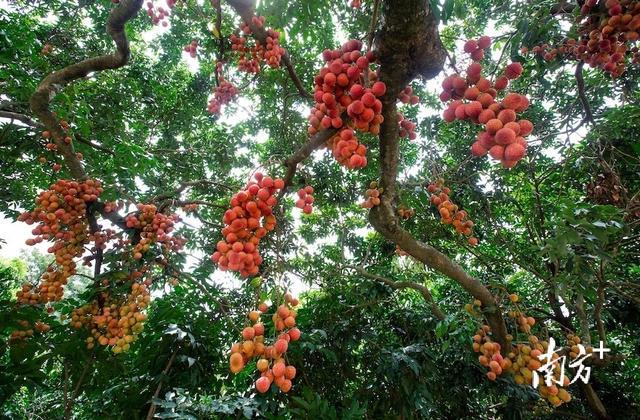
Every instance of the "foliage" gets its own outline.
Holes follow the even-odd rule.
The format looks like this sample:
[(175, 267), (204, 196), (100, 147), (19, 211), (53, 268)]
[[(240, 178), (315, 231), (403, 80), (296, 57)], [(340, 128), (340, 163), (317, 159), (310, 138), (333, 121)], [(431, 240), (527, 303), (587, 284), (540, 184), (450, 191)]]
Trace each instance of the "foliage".
[[(369, 212), (357, 205), (383, 170), (378, 136), (368, 133), (357, 137), (367, 148), (368, 166), (355, 171), (337, 165), (329, 149), (321, 149), (299, 164), (289, 190), (313, 186), (313, 214), (304, 214), (294, 207), (297, 196), (283, 195), (274, 209), (278, 227), (263, 239), (259, 281), (219, 271), (209, 257), (216, 249), (229, 200), (259, 170), (274, 177), (286, 176), (285, 160), (306, 143), (309, 100), (299, 93), (286, 68), (265, 68), (256, 76), (240, 72), (226, 39), (241, 22), (230, 1), (221, 1), (222, 23), (217, 29), (215, 2), (183, 0), (171, 12), (169, 29), (153, 25), (143, 10), (125, 26), (131, 49), (130, 63), (118, 69), (92, 73), (58, 91), (50, 108), (72, 126), (75, 151), (83, 154), (86, 172), (105, 186), (100, 200), (120, 202), (115, 214), (134, 214), (136, 204), (152, 202), (183, 217), (174, 234), (187, 239), (183, 252), (150, 251), (141, 262), (131, 261), (124, 246), (105, 249), (102, 272), (95, 274), (93, 265), (77, 269), (61, 301), (34, 306), (16, 304), (15, 295), (24, 281), (36, 282), (52, 261), (51, 255), (23, 252), (18, 258), (0, 261), (0, 416), (11, 418), (141, 418), (154, 406), (156, 418), (548, 418), (592, 416), (583, 388), (571, 385), (572, 401), (556, 409), (508, 375), (491, 382), (472, 349), (473, 335), (491, 309), (463, 310), (475, 297), (445, 274), (403, 254), (369, 222)], [(578, 11), (551, 13), (557, 1), (534, 2), (434, 0), (428, 2), (439, 22), (440, 38), (451, 56), (436, 83), (418, 78), (409, 83), (421, 104), (400, 104), (398, 110), (416, 123), (417, 140), (399, 139), (398, 195), (392, 205), (414, 210), (413, 216), (399, 223), (412, 237), (439, 250), (500, 300), (516, 293), (523, 308), (537, 319), (538, 336), (566, 344), (567, 329), (595, 345), (603, 339), (614, 357), (603, 363), (593, 363), (590, 383), (612, 419), (640, 416), (640, 240), (640, 112), (639, 67), (631, 64), (618, 79), (586, 66), (582, 71), (584, 88), (579, 89), (575, 61), (548, 61), (520, 50), (565, 39)], [(61, 157), (45, 149), (42, 126), (28, 106), (33, 91), (48, 74), (82, 60), (112, 51), (114, 45), (104, 29), (113, 2), (52, 0), (44, 2), (15, 1), (0, 10), (0, 111), (26, 116), (23, 121), (0, 115), (0, 212), (16, 221), (21, 211), (34, 209), (34, 197), (58, 180), (74, 177), (68, 167), (52, 170)], [(465, 61), (461, 42), (488, 33), (494, 38), (482, 66), (496, 76), (510, 60), (523, 63), (524, 73), (509, 89), (527, 96), (532, 104), (522, 115), (534, 124), (525, 158), (509, 171), (487, 159), (471, 158), (469, 150), (478, 130), (469, 120), (445, 124), (440, 115), (445, 108), (437, 97), (442, 78)], [(376, 1), (364, 0), (361, 8), (350, 8), (347, 1), (305, 1), (265, 0), (256, 7), (269, 28), (275, 28), (305, 89), (312, 89), (324, 49), (334, 49), (348, 39), (367, 40)], [(267, 299), (276, 303), (284, 288), (302, 292), (295, 322), (303, 337), (287, 351), (287, 361), (298, 368), (293, 388), (288, 394), (255, 392), (253, 366), (236, 375), (230, 374), (228, 349), (240, 339), (247, 313)], [(71, 328), (74, 310), (99, 299), (103, 291), (125, 296), (142, 264), (148, 264), (152, 299), (146, 310), (145, 327), (127, 353), (116, 354), (99, 345), (88, 349), (89, 330)], [(477, 247), (443, 223), (426, 187), (443, 177), (454, 201), (473, 219)], [(219, 116), (207, 114), (207, 101), (216, 84), (216, 62), (220, 57), (221, 33), (226, 52), (222, 74), (240, 90)], [(22, 321), (47, 323), (51, 330), (10, 345), (8, 339)], [(189, 58), (182, 48), (197, 39), (198, 59)], [(118, 235), (139, 240), (131, 226)], [(117, 228), (110, 220), (98, 218), (103, 228)], [(595, 121), (588, 121), (582, 92)], [(380, 16), (373, 26), (379, 32), (385, 22)], [(510, 332), (516, 323), (505, 316)]]

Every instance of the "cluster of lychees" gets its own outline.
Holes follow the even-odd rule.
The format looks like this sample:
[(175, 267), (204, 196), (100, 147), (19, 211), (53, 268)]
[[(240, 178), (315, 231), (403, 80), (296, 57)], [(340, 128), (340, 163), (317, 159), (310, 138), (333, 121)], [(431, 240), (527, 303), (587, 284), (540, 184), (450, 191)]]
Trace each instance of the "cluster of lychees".
[(89, 241), (92, 245), (90, 249), (90, 254), (84, 257), (83, 265), (90, 266), (92, 261), (98, 250), (104, 250), (107, 248), (107, 244), (118, 236), (116, 231), (112, 229), (106, 228), (108, 229), (97, 230), (96, 232), (92, 232), (89, 236)]
[(187, 213), (193, 213), (197, 211), (198, 209), (198, 204), (194, 203), (190, 203), (192, 204), (186, 204), (182, 206), (182, 210)]
[(415, 132), (416, 125), (417, 124), (405, 118), (403, 114), (399, 113), (398, 112), (399, 130), (399, 136), (408, 138), (410, 140), (415, 140), (417, 136)]
[(47, 270), (42, 276), (39, 285), (35, 288), (30, 284), (24, 284), (17, 294), (19, 302), (29, 304), (43, 303), (61, 300), (63, 293), (63, 288), (69, 277), (76, 273), (76, 265), (74, 258), (80, 257), (84, 252), (84, 245), (90, 241), (90, 232), (88, 226), (86, 211), (88, 204), (96, 201), (103, 190), (99, 181), (89, 179), (81, 182), (66, 180), (60, 180), (51, 186), (48, 190), (41, 192), (36, 200), (36, 208), (32, 211), (21, 214), (18, 219), (30, 225), (36, 223), (38, 224), (32, 231), (36, 238), (26, 240), (27, 245), (31, 246), (46, 240), (54, 243), (47, 251), (55, 256), (55, 264), (50, 265)]
[[(350, 40), (337, 50), (325, 50), (322, 55), (326, 63), (314, 80), (315, 86), (314, 94), (315, 106), (310, 110), (308, 132), (312, 136), (322, 129), (333, 128), (342, 130), (326, 144), (331, 148), (338, 162), (350, 168), (366, 167), (366, 147), (358, 142), (353, 129), (378, 135), (383, 118), (381, 114), (383, 104), (378, 98), (385, 94), (386, 88), (384, 83), (376, 80), (378, 75), (373, 71), (368, 71), (374, 56), (371, 52), (364, 54), (360, 51), (363, 43), (358, 40)], [(349, 122), (343, 121), (346, 112)], [(370, 88), (366, 87), (366, 83), (372, 83)]]
[(353, 129), (344, 128), (327, 142), (327, 146), (331, 149), (333, 155), (337, 162), (345, 166), (350, 169), (365, 167), (367, 165), (366, 150), (366, 145), (359, 143), (358, 138), (357, 138)]
[[(533, 53), (540, 55), (547, 61), (551, 61), (559, 57), (570, 57), (601, 69), (616, 78), (625, 72), (626, 66), (625, 58), (628, 54), (633, 53), (632, 61), (636, 64), (640, 63), (640, 53), (637, 46), (632, 45), (640, 38), (640, 2), (625, 0), (586, 0), (581, 9), (581, 14), (577, 17), (579, 25), (578, 29), (579, 39), (568, 39), (558, 46), (552, 47), (546, 44), (536, 46), (532, 49)], [(529, 52), (525, 47), (523, 53)]]
[[(53, 141), (51, 132), (48, 130), (46, 130), (41, 133), (43, 138), (47, 140), (48, 142), (45, 147), (50, 151), (56, 152), (58, 149), (57, 145)], [(72, 144), (73, 139), (68, 133), (70, 126), (67, 121), (63, 119), (59, 123), (61, 129), (65, 134), (63, 141), (68, 145)], [(57, 172), (61, 170), (62, 166), (60, 163), (53, 163), (52, 166), (53, 171)], [(83, 158), (82, 153), (76, 153), (76, 158), (82, 160)], [(46, 158), (42, 157), (40, 159), (40, 163), (46, 163)], [(55, 111), (53, 114), (55, 115)]]
[(238, 93), (238, 89), (231, 83), (225, 79), (221, 75), (219, 78), (219, 85), (215, 89), (213, 93), (213, 97), (210, 98), (207, 108), (209, 113), (214, 114), (220, 114), (222, 106), (228, 104), (236, 97)]
[(451, 201), (450, 196), (451, 190), (444, 185), (444, 179), (439, 179), (434, 183), (429, 184), (427, 189), (430, 194), (430, 202), (437, 207), (443, 224), (452, 225), (458, 233), (468, 237), (468, 243), (472, 246), (476, 246), (478, 242), (477, 238), (473, 237), (473, 221), (468, 218), (467, 212), (458, 208), (458, 206)]
[(275, 228), (276, 220), (272, 210), (277, 203), (276, 192), (284, 187), (284, 181), (280, 179), (273, 179), (260, 173), (256, 173), (253, 180), (249, 182), (246, 188), (236, 194), (230, 201), (231, 208), (224, 213), (223, 220), (226, 226), (222, 230), (223, 239), (217, 243), (216, 249), (211, 258), (223, 270), (237, 271), (244, 277), (257, 274), (262, 260), (258, 247), (260, 241), (267, 233)]
[(295, 319), (297, 314), (295, 308), (300, 302), (289, 293), (284, 295), (284, 303), (279, 306), (271, 318), (277, 336), (272, 344), (265, 346), (265, 326), (260, 320), (261, 315), (267, 312), (268, 306), (264, 303), (260, 303), (258, 311), (251, 311), (248, 316), (252, 325), (244, 328), (242, 334), (244, 341), (233, 345), (231, 349), (230, 368), (233, 373), (239, 373), (252, 358), (257, 358), (256, 367), (261, 374), (255, 384), (257, 390), (261, 393), (268, 392), (273, 382), (282, 392), (287, 393), (292, 387), (292, 380), (296, 375), (296, 370), (294, 366), (288, 365), (284, 357), (288, 349), (290, 342), (299, 340), (301, 333), (297, 327)]
[(53, 49), (54, 48), (52, 44), (48, 43), (46, 43), (41, 50), (41, 54), (44, 55), (48, 55), (52, 53)]
[(28, 321), (24, 320), (18, 320), (19, 328), (16, 330), (12, 331), (9, 337), (9, 344), (15, 344), (29, 338), (34, 336), (35, 331), (42, 333), (46, 333), (50, 330), (50, 326), (47, 324), (40, 321), (36, 321), (32, 326)]
[(140, 260), (153, 244), (158, 243), (162, 244), (163, 249), (176, 251), (181, 249), (186, 241), (182, 237), (169, 235), (174, 229), (174, 224), (180, 220), (179, 216), (175, 214), (167, 215), (160, 213), (155, 205), (151, 204), (137, 204), (137, 212), (130, 214), (125, 217), (126, 227), (133, 229), (140, 230), (140, 239), (135, 245), (133, 251), (133, 256), (136, 260)]
[[(458, 74), (449, 75), (442, 83), (443, 91), (440, 95), (441, 101), (450, 103), (443, 114), (443, 119), (447, 122), (458, 120), (468, 120), (476, 124), (484, 125), (484, 130), (479, 133), (471, 148), (472, 153), (476, 156), (483, 156), (488, 153), (493, 158), (500, 161), (505, 168), (512, 168), (526, 154), (527, 144), (525, 137), (532, 132), (533, 126), (530, 121), (523, 119), (518, 120), (517, 113), (522, 112), (529, 107), (528, 97), (512, 92), (506, 93), (501, 101), (497, 100), (498, 92), (507, 88), (509, 81), (518, 78), (523, 72), (522, 64), (516, 62), (508, 65), (503, 74), (492, 83), (482, 76), (482, 65), (475, 59), (467, 69), (465, 78)], [(484, 54), (477, 54), (490, 46), (491, 42), (490, 37), (482, 37), (478, 40), (469, 40), (465, 45), (465, 52), (471, 52), (472, 59)]]
[(309, 214), (313, 212), (313, 207), (312, 207), (314, 200), (313, 194), (314, 190), (312, 186), (306, 186), (297, 192), (299, 198), (295, 202), (296, 207), (302, 209), (305, 214)]
[(415, 105), (419, 103), (420, 99), (417, 95), (413, 94), (413, 88), (410, 86), (406, 86), (398, 95), (398, 100), (404, 104), (408, 104)]
[(116, 298), (108, 292), (102, 292), (101, 298), (72, 311), (71, 326), (76, 329), (84, 327), (90, 330), (90, 336), (86, 339), (87, 349), (92, 349), (97, 343), (103, 346), (110, 346), (115, 354), (128, 351), (131, 343), (135, 341), (138, 334), (142, 332), (147, 315), (143, 312), (150, 302), (150, 295), (147, 286), (143, 283), (134, 282), (131, 286), (131, 292), (123, 299)]
[(196, 58), (197, 54), (198, 42), (197, 40), (193, 40), (182, 49), (186, 52), (189, 53), (190, 57), (195, 58)]
[(372, 181), (369, 186), (369, 187), (365, 192), (365, 201), (361, 203), (361, 207), (369, 209), (374, 207), (380, 204), (380, 196), (383, 192), (383, 188), (378, 188), (378, 184), (376, 181)]
[(150, 18), (153, 24), (156, 25), (160, 24), (165, 27), (168, 26), (168, 19), (167, 19), (170, 14), (170, 10), (175, 6), (177, 0), (166, 0), (168, 10), (161, 6), (156, 7), (153, 0), (149, 0), (146, 2), (147, 10), (147, 14)]
[[(266, 29), (266, 46), (256, 41), (250, 43), (246, 36), (252, 33), (250, 26), (243, 22), (240, 26), (241, 35), (233, 34), (230, 37), (233, 50), (239, 53), (239, 57), (238, 68), (249, 73), (258, 73), (260, 70), (260, 62), (262, 61), (272, 68), (276, 68), (280, 67), (281, 58), (285, 54), (285, 50), (279, 43), (280, 32), (270, 29)], [(264, 28), (265, 16), (253, 16), (252, 23), (258, 28)]]
[(413, 208), (409, 208), (403, 205), (402, 205), (398, 207), (397, 212), (399, 217), (405, 220), (409, 219), (415, 215), (415, 211)]
[[(491, 381), (502, 375), (512, 375), (515, 382), (521, 385), (533, 385), (534, 375), (539, 374), (535, 372), (542, 367), (542, 362), (545, 358), (540, 356), (548, 353), (549, 342), (540, 339), (535, 335), (531, 334), (531, 329), (535, 324), (535, 319), (524, 315), (516, 306), (516, 310), (509, 311), (509, 317), (517, 319), (519, 330), (527, 336), (527, 340), (513, 345), (511, 343), (515, 337), (508, 335), (509, 349), (502, 349), (499, 343), (493, 342), (490, 334), (491, 330), (487, 324), (477, 330), (473, 338), (473, 350), (477, 353), (481, 353), (478, 359), (480, 364), (488, 368), (487, 376)], [(553, 368), (553, 380), (551, 385), (546, 384), (545, 378), (540, 379), (537, 389), (541, 396), (546, 399), (555, 407), (571, 400), (571, 396), (565, 389), (570, 383), (570, 378), (561, 371), (562, 367), (559, 362)], [(481, 310), (482, 304), (477, 300), (472, 304), (465, 305), (467, 312), (477, 316), (476, 310)], [(510, 294), (509, 299), (512, 304), (516, 304), (519, 298), (516, 294)], [(551, 357), (554, 361), (560, 357), (555, 350)]]
[[(402, 113), (398, 113), (399, 133), (400, 137), (405, 137), (411, 140), (415, 140), (416, 136), (415, 130), (416, 126), (416, 123), (405, 118)], [(406, 86), (398, 95), (398, 99), (401, 103), (415, 105), (419, 103), (420, 99), (417, 95), (413, 94), (413, 90), (411, 86)]]

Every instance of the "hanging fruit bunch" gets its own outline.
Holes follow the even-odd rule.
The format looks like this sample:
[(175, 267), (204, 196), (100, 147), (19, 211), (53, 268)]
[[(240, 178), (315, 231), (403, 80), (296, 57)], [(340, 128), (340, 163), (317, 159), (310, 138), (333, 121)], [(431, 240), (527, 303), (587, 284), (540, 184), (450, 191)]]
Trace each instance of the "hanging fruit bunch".
[(314, 200), (313, 194), (314, 190), (312, 186), (308, 185), (302, 188), (297, 192), (298, 198), (296, 201), (295, 206), (300, 209), (306, 214), (311, 214), (313, 210), (313, 206)]
[(290, 343), (300, 339), (301, 333), (297, 327), (295, 319), (297, 315), (295, 308), (300, 302), (289, 293), (285, 293), (282, 304), (277, 307), (271, 317), (271, 328), (273, 339), (267, 342), (265, 338), (266, 326), (261, 320), (262, 315), (266, 315), (269, 309), (267, 303), (261, 303), (257, 310), (251, 311), (248, 315), (248, 321), (249, 325), (242, 330), (243, 342), (236, 343), (231, 347), (230, 368), (233, 373), (241, 372), (250, 360), (257, 359), (256, 368), (260, 375), (254, 384), (259, 393), (266, 393), (274, 383), (281, 392), (288, 393), (292, 386), (292, 381), (296, 375), (296, 368), (287, 363), (286, 356)]
[[(242, 21), (240, 26), (240, 30), (238, 34), (231, 34), (230, 39), (232, 49), (239, 55), (238, 68), (243, 71), (250, 73), (256, 73), (260, 72), (260, 64), (264, 63), (272, 68), (279, 68), (281, 59), (286, 50), (279, 44), (280, 33), (272, 29), (266, 29), (266, 46), (247, 37), (252, 34), (251, 27)], [(263, 29), (265, 21), (265, 16), (253, 16), (252, 23), (258, 28)]]
[(464, 210), (460, 210), (458, 206), (451, 201), (450, 196), (451, 190), (444, 185), (444, 179), (439, 179), (434, 183), (429, 184), (427, 192), (431, 193), (430, 198), (430, 202), (437, 207), (439, 213), (443, 224), (452, 225), (459, 234), (468, 237), (468, 243), (472, 246), (476, 246), (479, 240), (473, 236), (473, 232), (474, 222), (468, 218), (468, 213)]
[[(473, 337), (473, 351), (479, 353), (478, 360), (480, 364), (488, 369), (486, 374), (487, 378), (493, 381), (500, 376), (511, 376), (517, 385), (534, 386), (534, 375), (542, 375), (536, 371), (543, 366), (544, 356), (541, 361), (540, 356), (548, 353), (549, 342), (541, 339), (531, 332), (536, 323), (535, 318), (526, 315), (517, 304), (519, 297), (515, 293), (508, 296), (508, 301), (514, 308), (508, 312), (509, 318), (513, 319), (517, 325), (515, 335), (508, 335), (509, 348), (504, 349), (492, 339), (491, 328), (487, 325), (482, 325)], [(552, 405), (556, 407), (571, 400), (571, 396), (566, 388), (570, 383), (570, 378), (564, 372), (559, 362), (552, 369), (552, 385), (546, 383), (545, 378), (539, 379), (536, 391)], [(482, 311), (482, 303), (476, 299), (473, 304), (466, 304), (464, 310), (477, 317)], [(579, 341), (575, 336), (571, 336), (571, 345), (575, 346)], [(560, 356), (555, 350), (550, 357), (556, 361)], [(525, 338), (516, 340), (519, 334)]]
[[(578, 37), (570, 38), (555, 46), (545, 44), (533, 46), (531, 52), (542, 57), (545, 61), (552, 61), (556, 59), (571, 59), (583, 62), (594, 68), (598, 68), (614, 77), (619, 77), (624, 73), (629, 61), (634, 64), (640, 63), (640, 52), (636, 43), (640, 37), (640, 5), (637, 1), (601, 0), (586, 0), (582, 6), (579, 14), (576, 19)], [(529, 48), (523, 48), (523, 53), (529, 52)]]
[(73, 259), (81, 257), (84, 252), (84, 247), (94, 238), (89, 228), (87, 217), (87, 206), (91, 203), (96, 201), (103, 190), (99, 181), (89, 179), (81, 182), (66, 180), (59, 180), (48, 189), (40, 193), (36, 201), (36, 206), (33, 211), (22, 213), (18, 219), (30, 225), (37, 224), (32, 231), (36, 238), (26, 240), (26, 244), (30, 246), (46, 241), (51, 241), (52, 245), (47, 251), (55, 256), (55, 262), (48, 266), (37, 286), (25, 283), (17, 294), (18, 302), (25, 304), (35, 304), (59, 301), (63, 295), (63, 289), (69, 278), (76, 273), (76, 263)]
[(382, 102), (378, 99), (387, 91), (384, 82), (376, 81), (377, 75), (370, 67), (374, 60), (373, 52), (362, 53), (362, 41), (356, 40), (349, 40), (340, 49), (323, 51), (323, 58), (326, 63), (314, 79), (315, 87), (314, 94), (315, 106), (310, 110), (308, 134), (313, 135), (324, 129), (332, 128), (340, 130), (327, 143), (337, 161), (350, 169), (360, 168), (367, 165), (366, 146), (360, 143), (356, 135), (356, 130), (377, 135), (383, 120), (382, 113)]
[(464, 50), (471, 55), (472, 63), (468, 66), (465, 77), (457, 73), (446, 77), (442, 84), (443, 90), (439, 98), (448, 104), (443, 114), (444, 121), (450, 123), (456, 120), (467, 121), (483, 126), (471, 148), (472, 155), (480, 157), (488, 154), (494, 159), (500, 161), (505, 168), (512, 168), (525, 156), (528, 144), (525, 138), (533, 131), (533, 124), (528, 120), (519, 118), (518, 114), (526, 110), (530, 103), (525, 95), (506, 91), (510, 81), (519, 78), (523, 71), (522, 64), (515, 62), (507, 65), (503, 73), (492, 82), (482, 75), (483, 67), (480, 61), (484, 56), (484, 52), (491, 44), (491, 39), (485, 36), (475, 40), (470, 40), (465, 43)]
[(224, 213), (223, 221), (226, 225), (222, 230), (223, 239), (217, 243), (216, 250), (211, 257), (213, 262), (217, 263), (220, 269), (225, 270), (237, 271), (244, 277), (258, 274), (260, 265), (263, 259), (259, 252), (260, 240), (270, 231), (276, 228), (276, 219), (273, 213), (273, 208), (278, 202), (275, 194), (284, 187), (284, 181), (280, 179), (275, 179), (258, 172), (243, 190), (237, 193), (230, 201), (231, 208)]
[(384, 190), (383, 188), (378, 188), (378, 184), (376, 181), (372, 181), (369, 186), (369, 188), (365, 192), (365, 201), (360, 204), (362, 208), (370, 209), (380, 204), (380, 196)]
[(71, 326), (76, 329), (85, 328), (90, 331), (90, 335), (86, 340), (87, 349), (92, 349), (97, 344), (110, 347), (113, 353), (117, 354), (128, 351), (131, 345), (143, 330), (147, 316), (144, 311), (150, 302), (150, 296), (148, 288), (145, 283), (133, 282), (129, 293), (121, 298), (107, 291), (100, 293), (99, 297), (91, 302), (79, 308), (73, 310), (71, 318)]

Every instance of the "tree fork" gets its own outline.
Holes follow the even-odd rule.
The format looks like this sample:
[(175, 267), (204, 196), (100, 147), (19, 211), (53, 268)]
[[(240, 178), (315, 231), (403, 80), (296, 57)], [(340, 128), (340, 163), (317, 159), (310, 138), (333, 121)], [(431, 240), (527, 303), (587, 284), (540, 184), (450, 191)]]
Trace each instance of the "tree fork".
[(412, 80), (419, 75), (429, 80), (441, 71), (445, 61), (446, 53), (439, 38), (436, 20), (430, 10), (429, 2), (425, 0), (403, 0), (403, 2), (384, 0), (382, 10), (383, 26), (376, 38), (377, 47), (376, 51), (380, 64), (379, 79), (386, 84), (387, 90), (382, 100), (384, 120), (382, 124), (379, 138), (380, 154), (380, 183), (384, 190), (380, 205), (373, 208), (370, 213), (369, 219), (373, 227), (386, 238), (429, 267), (449, 277), (458, 283), (473, 296), (481, 301), (486, 310), (485, 315), (493, 333), (495, 339), (504, 349), (508, 348), (506, 325), (494, 297), (486, 286), (465, 272), (462, 268), (436, 249), (413, 238), (410, 233), (402, 228), (395, 213), (393, 204), (396, 198), (396, 180), (399, 160), (398, 141), (399, 137), (396, 104), (398, 93)]

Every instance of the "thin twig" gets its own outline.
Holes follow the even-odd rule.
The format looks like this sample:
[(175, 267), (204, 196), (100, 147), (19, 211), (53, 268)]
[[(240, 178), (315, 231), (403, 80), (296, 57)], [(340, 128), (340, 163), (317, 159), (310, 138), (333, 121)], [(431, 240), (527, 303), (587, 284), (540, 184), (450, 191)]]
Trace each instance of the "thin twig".
[(43, 128), (42, 124), (38, 123), (28, 116), (23, 114), (7, 111), (0, 111), (0, 118), (5, 118), (7, 119), (20, 121), (28, 126), (36, 128)]
[(161, 376), (158, 384), (152, 398), (151, 403), (146, 419), (149, 420), (153, 419), (155, 413), (156, 405), (154, 401), (159, 396), (162, 386), (164, 377), (168, 375), (176, 356), (178, 352), (177, 347), (172, 354), (167, 364), (161, 374)]
[(578, 94), (584, 110), (585, 114), (585, 119), (593, 125), (595, 125), (595, 122), (592, 111), (585, 93), (585, 87), (583, 73), (584, 61), (579, 61), (576, 67), (575, 76), (578, 90)]
[(359, 274), (367, 278), (384, 284), (396, 290), (409, 288), (418, 291), (429, 305), (434, 315), (441, 320), (445, 319), (446, 317), (433, 298), (432, 294), (427, 287), (419, 283), (408, 281), (396, 281), (371, 273), (370, 273), (363, 268), (358, 266), (349, 265), (345, 265), (344, 268), (355, 270)]
[(373, 11), (369, 28), (368, 36), (367, 51), (371, 50), (375, 33), (375, 29), (377, 24), (379, 10), (380, 0), (375, 0)]

